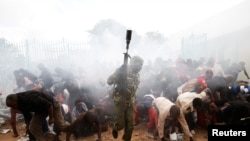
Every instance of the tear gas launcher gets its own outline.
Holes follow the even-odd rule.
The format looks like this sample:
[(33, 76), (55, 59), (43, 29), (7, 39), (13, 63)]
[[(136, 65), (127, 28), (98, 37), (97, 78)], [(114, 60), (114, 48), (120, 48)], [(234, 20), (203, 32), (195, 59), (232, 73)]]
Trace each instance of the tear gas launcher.
[(123, 95), (127, 95), (125, 94), (130, 93), (128, 88), (127, 87), (127, 74), (128, 64), (128, 60), (130, 57), (129, 53), (128, 55), (129, 46), (132, 35), (132, 30), (127, 30), (126, 35), (126, 52), (122, 54), (124, 54), (124, 62), (120, 69), (120, 86), (121, 86), (120, 90), (120, 94)]

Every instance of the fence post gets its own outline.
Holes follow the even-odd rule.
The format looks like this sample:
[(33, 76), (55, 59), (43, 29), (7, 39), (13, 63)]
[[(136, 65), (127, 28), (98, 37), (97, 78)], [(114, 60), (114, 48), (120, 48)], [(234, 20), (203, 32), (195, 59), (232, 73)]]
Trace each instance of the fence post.
[(29, 43), (27, 39), (26, 41), (25, 48), (26, 48), (25, 52), (26, 60), (26, 67), (29, 68), (30, 66), (30, 61), (29, 48)]

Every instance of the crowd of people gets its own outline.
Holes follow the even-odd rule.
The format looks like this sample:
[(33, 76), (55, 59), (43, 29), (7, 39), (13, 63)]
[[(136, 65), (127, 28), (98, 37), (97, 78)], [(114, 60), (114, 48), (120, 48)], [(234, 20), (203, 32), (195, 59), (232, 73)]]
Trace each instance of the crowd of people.
[[(206, 128), (210, 125), (221, 124), (250, 124), (247, 120), (242, 121), (241, 119), (250, 116), (249, 91), (248, 81), (242, 80), (238, 80), (239, 73), (243, 72), (247, 80), (249, 79), (248, 73), (247, 73), (244, 62), (234, 63), (227, 62), (227, 63), (220, 62), (211, 57), (207, 60), (201, 59), (197, 61), (190, 59), (186, 60), (179, 58), (174, 62), (171, 60), (163, 60), (160, 58), (150, 66), (145, 66), (142, 75), (147, 77), (142, 77), (141, 88), (138, 94), (136, 105), (136, 112), (135, 121), (138, 122), (138, 116), (140, 115), (142, 119), (147, 119), (148, 123), (148, 128), (149, 134), (156, 138), (158, 137), (162, 138), (166, 134), (170, 134), (174, 132), (181, 132), (183, 133), (192, 140), (192, 137), (195, 133), (196, 126)], [(167, 124), (169, 119), (173, 119), (170, 110), (171, 103), (177, 106), (176, 111), (179, 111), (179, 116), (175, 117), (179, 122), (174, 126), (179, 127), (179, 131), (167, 130), (165, 129), (172, 129), (172, 124)], [(156, 109), (156, 114), (152, 114), (151, 109)], [(152, 131), (152, 122), (155, 125)], [(180, 121), (180, 117), (182, 120), (184, 116), (184, 120)], [(154, 104), (160, 101), (159, 104)], [(154, 93), (156, 89), (158, 92)]]
[[(239, 73), (243, 72), (247, 79), (250, 79), (243, 61), (238, 63), (220, 62), (212, 57), (208, 59), (202, 58), (198, 60), (185, 59), (179, 58), (175, 61), (170, 59), (166, 60), (159, 58), (146, 64), (142, 57), (138, 56), (132, 56), (128, 66), (121, 65), (114, 73), (107, 77), (106, 84), (101, 83), (93, 89), (85, 86), (86, 81), (80, 83), (72, 71), (57, 67), (55, 69), (56, 76), (60, 81), (55, 81), (55, 77), (44, 64), (40, 64), (36, 67), (41, 71), (38, 77), (28, 70), (21, 68), (14, 71), (17, 87), (13, 90), (13, 94), (8, 94), (6, 98), (6, 105), (10, 107), (11, 121), (14, 137), (18, 137), (19, 135), (16, 129), (16, 114), (23, 114), (27, 128), (27, 132), (31, 141), (37, 140), (42, 141), (48, 140), (45, 135), (51, 133), (55, 134), (54, 140), (60, 140), (59, 135), (63, 132), (67, 132), (67, 136), (66, 140), (69, 141), (71, 133), (78, 137), (89, 131), (87, 127), (93, 126), (91, 131), (98, 132), (98, 140), (101, 141), (101, 133), (105, 128), (107, 119), (113, 119), (112, 134), (114, 138), (118, 138), (118, 131), (124, 130), (123, 140), (127, 141), (131, 140), (134, 127), (144, 121), (147, 121), (148, 134), (155, 139), (165, 140), (168, 135), (178, 132), (183, 133), (192, 141), (197, 125), (206, 128), (208, 125), (220, 123), (231, 124), (246, 124), (247, 120), (240, 122), (240, 119), (250, 117), (250, 108), (249, 99), (250, 88), (247, 81), (243, 80), (238, 80)], [(54, 125), (52, 130), (48, 127)]]

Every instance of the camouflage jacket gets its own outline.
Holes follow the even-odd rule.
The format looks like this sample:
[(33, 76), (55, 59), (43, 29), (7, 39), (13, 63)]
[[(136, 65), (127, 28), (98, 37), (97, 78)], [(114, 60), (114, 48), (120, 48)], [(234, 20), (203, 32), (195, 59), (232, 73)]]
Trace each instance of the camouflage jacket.
[(126, 84), (127, 89), (126, 93), (121, 94), (121, 86), (122, 88), (120, 81), (124, 81), (122, 80), (121, 79), (121, 74), (120, 69), (118, 69), (107, 79), (107, 83), (110, 85), (114, 85), (115, 87), (115, 88), (113, 92), (112, 98), (113, 98), (115, 102), (118, 102), (122, 100), (127, 100), (127, 102), (132, 103), (134, 103), (135, 99), (136, 89), (137, 91), (138, 86), (140, 83), (140, 77), (139, 73), (135, 74), (128, 70), (127, 73), (127, 86)]

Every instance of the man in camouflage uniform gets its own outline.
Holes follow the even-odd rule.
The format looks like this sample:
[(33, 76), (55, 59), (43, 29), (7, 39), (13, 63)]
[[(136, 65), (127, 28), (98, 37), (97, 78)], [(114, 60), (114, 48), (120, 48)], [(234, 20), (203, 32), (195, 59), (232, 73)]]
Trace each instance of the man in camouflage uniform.
[[(135, 97), (136, 91), (140, 82), (139, 78), (140, 78), (139, 72), (141, 71), (143, 63), (144, 62), (142, 58), (138, 56), (131, 57), (130, 64), (127, 66), (125, 71), (124, 70), (122, 71), (123, 66), (115, 71), (107, 80), (108, 85), (115, 85), (115, 89), (113, 93), (112, 97), (114, 101), (114, 112), (116, 116), (116, 120), (113, 127), (113, 131), (112, 133), (114, 138), (118, 138), (118, 131), (124, 129), (124, 134), (122, 138), (125, 141), (130, 141), (131, 139), (134, 126), (134, 107)], [(126, 80), (120, 80), (121, 76), (123, 72), (126, 72)], [(121, 81), (126, 81), (126, 88), (123, 87), (125, 86), (121, 86)], [(123, 90), (126, 89), (125, 91)]]

